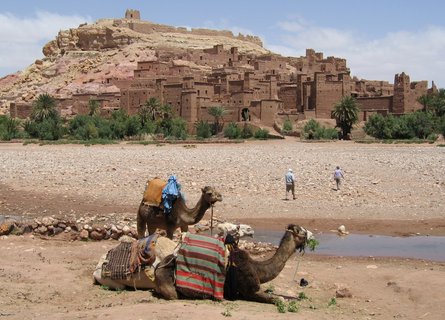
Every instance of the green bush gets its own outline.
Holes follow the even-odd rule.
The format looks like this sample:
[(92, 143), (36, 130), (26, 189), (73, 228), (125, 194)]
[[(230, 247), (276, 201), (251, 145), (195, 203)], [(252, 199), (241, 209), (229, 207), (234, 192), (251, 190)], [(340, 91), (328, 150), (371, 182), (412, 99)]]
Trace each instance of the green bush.
[(365, 124), (364, 129), (365, 133), (369, 135), (378, 139), (388, 139), (392, 138), (393, 128), (393, 117), (391, 116), (385, 117), (380, 114), (372, 114), (369, 118)]
[(54, 119), (48, 118), (40, 122), (29, 120), (24, 124), (24, 129), (28, 136), (32, 138), (37, 138), (43, 140), (57, 140), (64, 136), (65, 130), (63, 126), (62, 121), (58, 118)]
[(269, 131), (266, 129), (258, 129), (255, 133), (254, 135), (255, 139), (265, 140), (268, 139), (269, 135)]
[(338, 132), (336, 129), (332, 128), (326, 128), (321, 126), (316, 120), (312, 119), (310, 119), (305, 125), (303, 128), (303, 138), (307, 139), (308, 140), (322, 140), (320, 139), (334, 140), (338, 139)]
[(187, 138), (187, 124), (185, 120), (180, 117), (175, 117), (169, 121), (171, 121), (171, 127), (170, 125), (171, 130), (168, 135), (177, 139), (184, 140)]
[(8, 140), (8, 141), (12, 139), (17, 138), (20, 136), (20, 131), (19, 129), (20, 125), (20, 121), (17, 119), (12, 118), (8, 116), (2, 115), (0, 117), (0, 140)]
[(131, 116), (126, 119), (125, 122), (125, 136), (129, 137), (139, 135), (141, 131), (141, 122), (139, 118), (139, 116), (135, 115), (136, 116)]
[(445, 116), (442, 116), (438, 121), (438, 132), (442, 134), (444, 138), (445, 136)]
[(283, 124), (282, 133), (283, 134), (288, 134), (292, 132), (293, 130), (293, 125), (291, 120), (290, 119), (286, 119)]
[(153, 121), (150, 120), (146, 121), (142, 124), (141, 122), (141, 129), (140, 129), (142, 134), (151, 134), (155, 133), (156, 129), (156, 123)]
[(379, 139), (411, 139), (416, 138), (421, 139), (425, 139), (429, 136), (434, 133), (437, 122), (433, 113), (429, 112), (418, 111), (398, 117), (390, 115), (385, 117), (379, 114), (372, 115), (365, 124), (364, 131), (369, 135)]
[(246, 139), (253, 137), (253, 132), (252, 128), (249, 124), (245, 123), (244, 124), (241, 133), (241, 138)]
[(195, 124), (196, 132), (197, 137), (205, 139), (211, 137), (212, 133), (212, 129), (210, 124), (206, 121), (201, 120)]
[(240, 138), (241, 134), (241, 130), (237, 124), (233, 122), (230, 122), (224, 129), (224, 137), (226, 137), (230, 139), (235, 139)]

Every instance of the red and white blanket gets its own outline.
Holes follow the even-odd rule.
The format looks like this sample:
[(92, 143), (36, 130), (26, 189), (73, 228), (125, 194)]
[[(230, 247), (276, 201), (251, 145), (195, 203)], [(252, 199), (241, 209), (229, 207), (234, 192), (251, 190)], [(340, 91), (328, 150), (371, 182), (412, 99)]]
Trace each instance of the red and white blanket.
[(211, 296), (218, 300), (222, 300), (224, 295), (225, 267), (225, 249), (223, 240), (204, 235), (200, 235), (188, 233), (183, 240), (178, 253), (176, 271), (176, 287), (181, 288), (188, 289), (193, 291)]

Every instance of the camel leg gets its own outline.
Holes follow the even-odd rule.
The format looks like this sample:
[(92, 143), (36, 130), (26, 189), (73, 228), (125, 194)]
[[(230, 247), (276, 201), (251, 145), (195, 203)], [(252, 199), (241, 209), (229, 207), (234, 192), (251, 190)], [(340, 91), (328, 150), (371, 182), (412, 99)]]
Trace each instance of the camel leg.
[(262, 303), (267, 303), (274, 304), (277, 300), (281, 300), (279, 296), (272, 295), (268, 293), (258, 291), (258, 292), (246, 294), (243, 294), (242, 296), (244, 300), (257, 302)]
[(145, 237), (146, 225), (146, 224), (143, 220), (139, 213), (138, 212), (137, 219), (137, 228), (138, 238), (140, 239)]
[(148, 236), (149, 235), (151, 235), (155, 233), (156, 231), (156, 227), (151, 226), (147, 223)]
[(175, 260), (173, 255), (167, 255), (161, 262), (155, 271), (155, 291), (159, 294), (164, 298), (168, 300), (174, 300), (178, 299), (178, 295), (174, 283)]

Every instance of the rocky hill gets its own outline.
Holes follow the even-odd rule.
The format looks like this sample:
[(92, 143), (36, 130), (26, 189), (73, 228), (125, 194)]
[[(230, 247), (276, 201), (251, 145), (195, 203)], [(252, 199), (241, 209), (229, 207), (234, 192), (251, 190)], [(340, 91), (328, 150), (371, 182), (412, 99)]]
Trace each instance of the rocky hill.
[[(120, 92), (117, 87), (107, 84), (106, 79), (113, 78), (123, 79), (132, 77), (138, 61), (149, 61), (158, 60), (160, 55), (169, 56), (174, 60), (187, 50), (210, 48), (216, 44), (221, 44), (228, 48), (235, 46), (242, 53), (255, 55), (269, 53), (262, 46), (261, 40), (257, 37), (241, 35), (235, 36), (229, 31), (219, 31), (203, 29), (188, 29), (156, 24), (145, 21), (129, 19), (103, 19), (91, 24), (84, 24), (72, 29), (60, 31), (56, 38), (48, 43), (43, 48), (44, 58), (37, 60), (27, 68), (20, 72), (0, 78), (0, 114), (7, 113), (11, 102), (20, 103), (31, 103), (40, 93), (48, 93), (60, 99), (67, 98), (76, 93), (89, 93)], [(184, 63), (177, 59), (176, 64)], [(203, 68), (196, 65), (190, 67)]]

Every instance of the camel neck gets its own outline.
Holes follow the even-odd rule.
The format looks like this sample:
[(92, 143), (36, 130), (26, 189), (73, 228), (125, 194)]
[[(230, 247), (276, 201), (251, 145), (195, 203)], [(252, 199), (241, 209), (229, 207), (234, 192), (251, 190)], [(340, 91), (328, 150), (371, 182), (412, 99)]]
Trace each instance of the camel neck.
[(188, 208), (185, 203), (184, 199), (182, 197), (177, 199), (179, 208), (180, 208), (180, 211), (185, 213), (187, 214), (181, 218), (188, 224), (194, 224), (200, 221), (204, 215), (206, 211), (210, 206), (210, 204), (205, 201), (203, 201), (203, 197), (201, 196), (194, 208)]
[(287, 261), (290, 257), (296, 250), (296, 245), (292, 233), (287, 230), (280, 243), (280, 245), (273, 256), (269, 259), (264, 261), (259, 261), (255, 269), (261, 284), (272, 280), (277, 277), (284, 267)]

